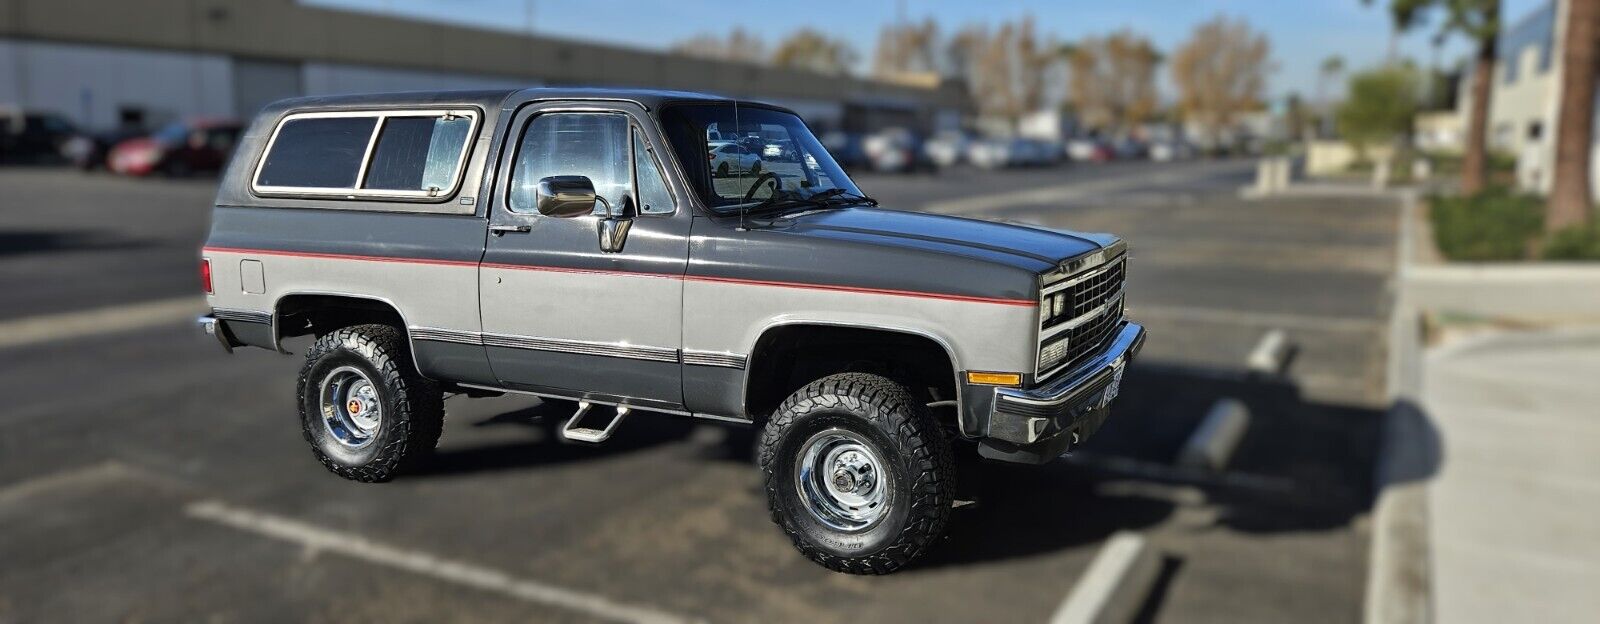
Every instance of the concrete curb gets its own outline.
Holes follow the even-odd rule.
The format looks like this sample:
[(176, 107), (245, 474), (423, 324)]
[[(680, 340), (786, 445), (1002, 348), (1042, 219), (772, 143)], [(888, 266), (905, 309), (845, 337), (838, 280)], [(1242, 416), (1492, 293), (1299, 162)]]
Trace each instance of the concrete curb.
[(1413, 266), (1411, 230), (1417, 195), (1409, 192), (1402, 197), (1394, 303), (1388, 330), (1389, 347), (1386, 377), (1391, 406), (1384, 419), (1374, 476), (1375, 497), (1363, 618), (1366, 624), (1428, 623), (1433, 620), (1427, 481), (1437, 466), (1438, 442), (1417, 403), (1421, 390), (1422, 344), (1420, 317), (1407, 286)]
[(1115, 534), (1103, 545), (1096, 557), (1050, 620), (1051, 624), (1116, 624), (1130, 622), (1143, 606), (1161, 571), (1161, 559), (1143, 536), (1132, 532), (1123, 531)]

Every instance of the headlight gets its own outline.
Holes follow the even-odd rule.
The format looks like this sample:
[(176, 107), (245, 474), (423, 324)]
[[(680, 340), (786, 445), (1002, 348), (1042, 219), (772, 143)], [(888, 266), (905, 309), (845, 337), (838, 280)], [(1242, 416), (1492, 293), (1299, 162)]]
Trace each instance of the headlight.
[(1061, 317), (1066, 311), (1067, 306), (1065, 293), (1057, 293), (1053, 298), (1054, 303), (1053, 314), (1056, 317)]

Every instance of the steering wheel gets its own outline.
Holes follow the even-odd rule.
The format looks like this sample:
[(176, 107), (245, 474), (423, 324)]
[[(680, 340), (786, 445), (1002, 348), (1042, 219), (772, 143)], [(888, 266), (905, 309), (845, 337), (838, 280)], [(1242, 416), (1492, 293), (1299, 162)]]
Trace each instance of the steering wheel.
[(748, 203), (752, 200), (754, 195), (759, 189), (761, 184), (770, 177), (774, 181), (771, 189), (775, 196), (781, 189), (781, 179), (778, 175), (771, 171), (765, 171), (759, 174), (743, 197), (742, 203)]

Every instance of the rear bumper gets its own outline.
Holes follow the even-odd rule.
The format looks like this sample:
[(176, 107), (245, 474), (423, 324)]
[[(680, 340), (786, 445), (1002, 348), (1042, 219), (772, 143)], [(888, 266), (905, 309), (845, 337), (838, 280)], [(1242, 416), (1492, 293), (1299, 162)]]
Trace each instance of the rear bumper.
[(1096, 432), (1109, 414), (1109, 407), (1119, 388), (1123, 371), (1143, 346), (1146, 334), (1142, 325), (1123, 321), (1104, 351), (1077, 368), (1044, 385), (1032, 389), (996, 388), (989, 408), (988, 433), (980, 442), (980, 453), (986, 458), (1023, 463), (1045, 463), (1064, 453)]
[(206, 334), (214, 336), (227, 352), (231, 353), (236, 346), (241, 346), (234, 341), (226, 325), (226, 321), (220, 320), (209, 314), (198, 317), (196, 322)]

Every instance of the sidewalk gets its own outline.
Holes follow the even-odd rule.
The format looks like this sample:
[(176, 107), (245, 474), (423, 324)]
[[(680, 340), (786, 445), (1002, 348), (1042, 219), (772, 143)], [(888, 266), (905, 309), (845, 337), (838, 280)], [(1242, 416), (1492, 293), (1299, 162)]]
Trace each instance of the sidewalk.
[(1600, 328), (1495, 334), (1473, 338), (1426, 352), (1422, 384), (1422, 407), (1441, 440), (1439, 471), (1426, 485), (1433, 584), (1433, 613), (1437, 622), (1593, 622), (1600, 612)]

